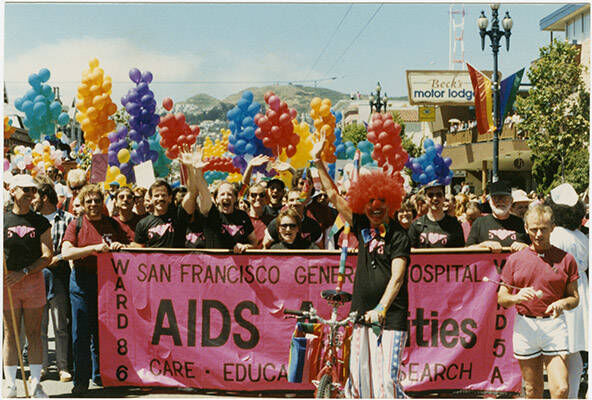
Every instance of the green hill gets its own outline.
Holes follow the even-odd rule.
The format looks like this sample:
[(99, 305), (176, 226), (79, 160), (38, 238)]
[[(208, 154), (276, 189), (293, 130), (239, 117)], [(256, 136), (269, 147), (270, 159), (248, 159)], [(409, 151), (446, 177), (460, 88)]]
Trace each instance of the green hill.
[(202, 93), (195, 95), (184, 101), (184, 103), (192, 104), (198, 106), (200, 109), (205, 110), (209, 109), (219, 104), (220, 100), (212, 96)]

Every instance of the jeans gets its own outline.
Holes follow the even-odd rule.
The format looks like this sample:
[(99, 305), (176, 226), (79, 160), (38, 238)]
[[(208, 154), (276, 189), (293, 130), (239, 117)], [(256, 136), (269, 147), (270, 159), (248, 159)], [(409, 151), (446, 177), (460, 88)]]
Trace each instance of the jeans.
[(70, 296), (72, 311), (72, 333), (74, 368), (73, 375), (73, 380), (74, 386), (88, 387), (90, 377), (94, 381), (100, 381), (99, 356), (98, 319), (98, 299), (97, 278), (96, 274), (90, 274), (80, 270), (76, 269), (71, 273), (70, 280)]
[(44, 310), (41, 328), (41, 333), (43, 356), (43, 361), (42, 365), (46, 370), (49, 366), (48, 353), (48, 335), (47, 337), (49, 318), (51, 317), (52, 323), (54, 328), (56, 344), (56, 364), (59, 371), (64, 370), (68, 370), (67, 362), (69, 337), (68, 326), (68, 309), (67, 288), (64, 287), (64, 283), (59, 279), (54, 279), (53, 283), (55, 296), (46, 303)]

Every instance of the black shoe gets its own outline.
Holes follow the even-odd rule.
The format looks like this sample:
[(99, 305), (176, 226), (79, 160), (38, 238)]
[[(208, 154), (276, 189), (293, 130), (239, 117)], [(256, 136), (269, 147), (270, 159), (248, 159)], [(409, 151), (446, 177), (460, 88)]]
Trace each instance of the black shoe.
[(71, 393), (74, 394), (83, 394), (87, 392), (88, 391), (88, 387), (83, 385), (75, 385), (72, 390)]

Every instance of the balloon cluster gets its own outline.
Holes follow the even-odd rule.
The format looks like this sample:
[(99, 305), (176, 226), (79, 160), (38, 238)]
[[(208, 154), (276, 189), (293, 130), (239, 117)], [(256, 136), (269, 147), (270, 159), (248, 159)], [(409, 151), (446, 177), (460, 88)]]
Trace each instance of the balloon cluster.
[(312, 99), (310, 105), (311, 109), (310, 114), (314, 121), (315, 132), (318, 135), (324, 134), (328, 143), (323, 150), (321, 157), (322, 160), (328, 163), (334, 163), (337, 159), (335, 155), (336, 148), (335, 143), (336, 139), (334, 131), (335, 131), (336, 117), (331, 112), (331, 101), (327, 98), (321, 100), (318, 96)]
[(124, 126), (120, 126), (118, 129), (108, 134), (108, 139), (110, 142), (108, 149), (108, 165), (113, 166), (117, 166), (126, 177), (127, 181), (133, 181), (133, 166), (130, 160), (131, 155), (128, 146), (127, 135), (128, 137), (128, 129)]
[(399, 124), (395, 123), (391, 114), (374, 113), (371, 122), (368, 127), (367, 139), (374, 144), (374, 149), (372, 152), (372, 158), (377, 161), (378, 166), (383, 168), (387, 172), (394, 173), (402, 170), (408, 159), (408, 154), (402, 146), (402, 142), (400, 134), (402, 128)]
[(222, 134), (222, 139), (217, 138), (214, 142), (212, 140), (209, 136), (205, 139), (203, 147), (203, 156), (205, 157), (222, 156), (226, 151), (228, 147), (230, 133), (232, 132), (228, 129), (224, 129), (224, 128), (220, 130)]
[(16, 128), (12, 126), (12, 120), (7, 116), (5, 116), (4, 119), (4, 138), (7, 139), (15, 132)]
[(258, 127), (255, 132), (256, 137), (262, 140), (264, 146), (272, 150), (274, 156), (278, 157), (281, 153), (284, 148), (287, 155), (290, 158), (296, 154), (296, 147), (299, 143), (300, 137), (294, 133), (294, 126), (291, 121), (296, 118), (297, 114), (296, 110), (288, 107), (287, 103), (283, 101), (271, 91), (264, 94), (264, 99), (269, 107), (264, 115), (260, 113), (254, 116), (254, 120)]
[[(195, 143), (200, 132), (199, 125), (193, 125), (189, 126), (186, 122), (186, 116), (182, 113), (175, 114), (171, 113), (163, 117), (158, 125), (161, 137), (160, 144), (165, 150), (165, 156), (172, 160), (177, 158), (180, 150), (185, 145), (191, 146)], [(173, 103), (170, 98), (163, 99), (163, 107), (168, 111), (172, 110)]]
[[(373, 165), (374, 161), (372, 157), (373, 150), (375, 148), (371, 142), (367, 140), (363, 140), (358, 143), (357, 147), (360, 151), (360, 166), (369, 165)], [(355, 149), (354, 152), (355, 155)]]
[(236, 172), (240, 173), (239, 169), (233, 165), (232, 159), (228, 157), (219, 157), (205, 157), (204, 161), (207, 165), (202, 169), (205, 171), (218, 171), (232, 173), (236, 173)]
[(149, 85), (152, 81), (153, 77), (150, 71), (142, 72), (136, 68), (132, 68), (129, 72), (129, 77), (137, 86), (128, 90), (127, 94), (121, 98), (121, 103), (125, 108), (130, 117), (128, 121), (130, 129), (127, 135), (132, 142), (136, 142), (137, 146), (134, 151), (129, 155), (135, 165), (155, 158), (158, 154), (151, 153), (148, 139), (153, 136), (160, 121), (160, 117), (156, 112), (156, 101), (154, 98), (154, 93), (149, 89)]
[[(290, 163), (296, 170), (307, 166), (311, 157), (311, 153), (314, 143), (313, 143), (309, 125), (305, 122), (298, 123), (296, 120), (293, 120), (294, 129), (294, 133), (299, 136), (299, 141), (296, 149), (296, 153), (290, 158)], [(281, 161), (287, 161), (287, 155), (285, 151), (280, 158)]]
[(33, 148), (26, 147), (21, 145), (14, 147), (14, 154), (12, 157), (12, 167), (22, 170), (26, 169), (31, 171), (31, 175), (35, 176), (39, 173), (45, 173), (49, 167), (54, 166), (60, 169), (65, 155), (62, 150), (58, 150), (46, 140), (41, 143), (37, 143)]
[(341, 111), (337, 111), (331, 110), (332, 115), (334, 115), (336, 120), (335, 121), (336, 126), (334, 131), (335, 139), (334, 144), (335, 148), (335, 152), (336, 158), (340, 158), (338, 156), (341, 152), (345, 151), (345, 146), (342, 141), (342, 134), (341, 129), (337, 126), (341, 121), (343, 117), (343, 115)]
[(215, 171), (205, 171), (204, 174), (204, 178), (208, 184), (212, 184), (214, 182), (218, 180), (227, 180), (225, 179), (229, 176), (229, 172)]
[(99, 67), (99, 61), (95, 58), (89, 62), (89, 69), (82, 72), (82, 81), (78, 88), (76, 106), (79, 112), (75, 117), (84, 132), (84, 140), (92, 150), (99, 148), (102, 153), (107, 153), (110, 142), (107, 135), (116, 128), (115, 122), (108, 118), (117, 111), (117, 106), (112, 101), (110, 97), (112, 86), (112, 82), (111, 77), (104, 75), (103, 69)]
[(115, 182), (119, 183), (120, 187), (127, 186), (127, 180), (126, 176), (122, 174), (120, 168), (116, 166), (110, 166), (107, 170), (104, 184), (104, 188), (108, 190), (109, 186), (111, 182)]
[(351, 141), (347, 141), (337, 146), (336, 151), (336, 157), (339, 159), (353, 159), (355, 154), (356, 148), (356, 147)]
[[(153, 163), (153, 168), (157, 176), (161, 177), (165, 177), (169, 174), (171, 161), (168, 157), (165, 156), (165, 151), (160, 144), (161, 137), (158, 132), (147, 140), (151, 149), (150, 151), (151, 159)], [(137, 144), (133, 143), (132, 147)], [(156, 157), (156, 161), (154, 161), (154, 157)], [(153, 154), (156, 153), (156, 156)]]
[(29, 76), (28, 81), (31, 87), (24, 96), (15, 100), (15, 105), (16, 109), (25, 113), (24, 124), (29, 130), (28, 134), (33, 141), (38, 141), (43, 134), (50, 137), (55, 135), (55, 124), (66, 125), (69, 121), (69, 117), (67, 113), (62, 111), (62, 105), (59, 101), (55, 100), (55, 95), (51, 86), (46, 83), (50, 77), (50, 71), (43, 67), (38, 74), (33, 73)]
[(428, 138), (424, 141), (423, 145), (425, 153), (416, 158), (410, 158), (405, 165), (412, 170), (412, 180), (420, 184), (424, 185), (434, 181), (443, 185), (448, 185), (452, 182), (453, 173), (450, 169), (452, 162), (450, 157), (442, 158), (441, 154), (443, 147), (439, 144), (434, 144), (433, 140)]
[(231, 134), (228, 138), (228, 151), (237, 155), (244, 157), (248, 155), (252, 156), (264, 152), (265, 149), (261, 140), (256, 137), (255, 133), (257, 126), (254, 119), (261, 111), (261, 105), (257, 102), (253, 102), (254, 94), (250, 91), (244, 91), (236, 106), (227, 112), (228, 124)]

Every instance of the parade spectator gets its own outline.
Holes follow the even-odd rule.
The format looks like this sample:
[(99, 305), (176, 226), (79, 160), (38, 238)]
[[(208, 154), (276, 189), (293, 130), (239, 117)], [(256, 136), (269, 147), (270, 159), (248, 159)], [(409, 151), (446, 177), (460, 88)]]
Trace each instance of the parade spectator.
[(48, 332), (49, 318), (51, 317), (55, 338), (55, 344), (56, 364), (60, 381), (65, 382), (71, 381), (72, 377), (68, 369), (68, 354), (70, 334), (68, 328), (68, 322), (71, 318), (69, 294), (70, 267), (68, 262), (62, 259), (61, 252), (62, 241), (68, 225), (74, 218), (74, 216), (62, 210), (57, 209), (58, 196), (51, 184), (42, 184), (39, 188), (33, 203), (34, 210), (44, 216), (49, 222), (51, 226), (51, 236), (55, 255), (48, 267), (44, 269), (46, 280), (46, 288), (49, 288), (47, 296), (47, 302), (44, 308), (41, 330), (43, 357), (41, 377), (46, 377), (49, 367), (48, 342)]
[(250, 204), (246, 197), (241, 197), (238, 201), (238, 209), (247, 213), (248, 213), (250, 206)]
[[(51, 262), (53, 255), (50, 224), (46, 218), (30, 210), (30, 207), (38, 187), (31, 176), (19, 174), (12, 177), (10, 184), (10, 193), (14, 206), (4, 214), (4, 255), (7, 272), (4, 276), (3, 311), (4, 334), (3, 353), (4, 373), (9, 387), (3, 394), (7, 397), (16, 397), (17, 353), (15, 330), (13, 326), (12, 312), (18, 324), (23, 317), (28, 344), (28, 355), (33, 397), (47, 397), (40, 383), (41, 378), (42, 358), (41, 324), (46, 298), (45, 282), (42, 270)], [(12, 309), (7, 292), (9, 287), (12, 298)]]
[(133, 188), (134, 198), (134, 207), (133, 212), (141, 217), (144, 217), (149, 213), (144, 202), (147, 191), (144, 187), (137, 186)]
[(121, 226), (127, 236), (127, 242), (133, 242), (135, 235), (135, 230), (142, 217), (133, 212), (134, 202), (134, 194), (131, 188), (127, 187), (122, 187), (116, 192), (115, 199), (114, 209), (116, 212), (114, 218)]
[[(217, 245), (213, 240), (213, 235), (206, 236), (206, 228), (207, 222), (205, 217), (212, 206), (212, 200), (207, 183), (203, 175), (203, 168), (206, 166), (202, 159), (203, 155), (201, 148), (198, 148), (191, 153), (184, 149), (182, 156), (187, 167), (188, 178), (187, 181), (188, 192), (192, 193), (191, 197), (197, 206), (192, 214), (188, 218), (185, 234), (185, 247), (190, 248), (213, 248)], [(197, 197), (193, 197), (193, 193), (197, 193)], [(205, 209), (205, 214), (201, 212)]]
[(467, 182), (465, 180), (462, 184), (460, 192), (466, 195), (470, 194), (471, 193), (471, 189)]
[(314, 191), (313, 179), (309, 168), (295, 170), (292, 179), (292, 189), (297, 190), (303, 193), (302, 196), (310, 199)]
[(404, 229), (391, 218), (402, 201), (403, 194), (402, 182), (398, 182), (381, 171), (362, 173), (349, 189), (348, 196), (350, 203), (340, 196), (320, 157), (327, 138), (322, 134), (320, 141), (314, 145), (311, 154), (319, 173), (321, 182), (332, 203), (350, 225), (360, 244), (355, 273), (351, 311), (356, 311), (368, 322), (382, 324), (380, 343), (370, 327), (358, 325), (354, 326), (351, 342), (350, 375), (346, 384), (346, 396), (366, 398), (375, 397), (393, 398), (406, 396), (398, 380), (401, 357), (407, 338), (407, 324), (408, 302), (406, 271), (410, 251), (409, 240)]
[(411, 246), (413, 248), (432, 248), (455, 247), (464, 247), (465, 243), (462, 228), (456, 217), (451, 216), (444, 211), (444, 200), (445, 198), (443, 185), (436, 184), (423, 189), (427, 200), (428, 210), (427, 214), (415, 219), (408, 230)]
[(255, 234), (257, 241), (256, 248), (262, 248), (262, 244), (267, 226), (274, 218), (271, 213), (266, 207), (268, 203), (268, 195), (265, 186), (259, 183), (250, 187), (249, 192), (248, 190), (250, 203), (248, 214), (254, 229)]
[(275, 178), (267, 182), (267, 188), (269, 200), (269, 204), (265, 207), (267, 208), (269, 214), (273, 215), (274, 219), (279, 213), (279, 212), (283, 206), (283, 200), (285, 192), (285, 185), (283, 181), (279, 179)]
[(181, 203), (182, 202), (185, 195), (188, 191), (186, 187), (184, 186), (179, 186), (173, 189), (173, 203), (174, 207), (178, 207)]
[(565, 183), (551, 190), (551, 195), (546, 202), (553, 209), (553, 219), (555, 226), (551, 234), (550, 241), (551, 245), (569, 253), (575, 258), (577, 264), (579, 277), (577, 281), (577, 286), (579, 298), (579, 303), (575, 309), (565, 311), (565, 316), (568, 332), (569, 353), (567, 357), (567, 364), (569, 379), (569, 398), (577, 398), (583, 369), (583, 362), (580, 352), (588, 351), (589, 305), (589, 289), (587, 276), (589, 257), (589, 241), (585, 234), (579, 230), (582, 219), (585, 214), (585, 208), (583, 202), (578, 197), (571, 184)]
[(409, 199), (403, 201), (400, 209), (396, 213), (396, 219), (399, 223), (403, 229), (407, 231), (410, 227), (412, 223), (415, 218), (414, 209)]
[(277, 225), (279, 228), (279, 235), (280, 241), (272, 245), (270, 249), (318, 249), (319, 247), (315, 244), (304, 238), (300, 235), (301, 218), (294, 208), (288, 208), (281, 211), (277, 218)]
[(510, 189), (505, 182), (500, 181), (490, 184), (490, 192), (489, 205), (493, 213), (476, 219), (471, 228), (466, 244), (471, 247), (478, 247), (487, 248), (494, 252), (500, 252), (502, 247), (510, 247), (513, 252), (518, 251), (528, 246), (529, 239), (524, 229), (524, 223), (520, 218), (510, 214), (512, 198)]
[(418, 218), (424, 215), (428, 212), (428, 208), (425, 196), (423, 194), (417, 193), (419, 194), (415, 194), (412, 198), (412, 202), (414, 205), (416, 218)]
[(470, 201), (468, 204), (465, 212), (462, 219), (461, 226), (463, 230), (463, 234), (465, 241), (467, 241), (473, 224), (476, 219), (481, 216), (481, 211), (478, 202), (474, 201)]
[[(330, 230), (338, 214), (337, 210), (329, 205), (328, 195), (322, 190), (315, 191), (311, 201), (306, 208), (306, 215), (316, 221), (321, 229), (322, 235), (319, 242), (319, 248), (327, 248), (327, 242), (330, 238)], [(301, 190), (301, 198), (302, 196), (302, 188)]]
[(511, 214), (516, 216), (522, 219), (527, 210), (529, 205), (531, 201), (528, 197), (525, 191), (520, 189), (512, 190), (512, 205), (510, 211)]
[(150, 193), (148, 189), (145, 193), (143, 201), (144, 203), (144, 207), (146, 211), (146, 216), (153, 213), (154, 209), (152, 201), (152, 198)]
[(567, 398), (569, 393), (567, 368), (565, 358), (568, 352), (568, 332), (563, 311), (576, 308), (579, 299), (577, 286), (578, 272), (576, 261), (572, 255), (550, 244), (550, 238), (553, 227), (553, 214), (550, 207), (536, 204), (525, 213), (525, 226), (532, 244), (509, 257), (502, 271), (502, 281), (506, 284), (521, 288), (517, 291), (501, 285), (498, 294), (498, 303), (506, 308), (516, 305), (517, 314), (514, 321), (513, 334), (513, 345), (514, 357), (518, 360), (521, 370), (526, 398), (542, 398), (544, 385), (543, 378), (543, 364), (547, 371), (548, 381), (551, 398)]
[(452, 217), (456, 218), (456, 199), (454, 195), (450, 193), (445, 195), (443, 206), (443, 211), (448, 215)]
[(109, 216), (114, 216), (116, 213), (115, 207), (116, 197), (117, 192), (120, 188), (120, 184), (116, 181), (109, 182), (109, 191), (104, 195), (105, 199), (105, 206), (107, 210)]
[(46, 172), (48, 177), (52, 180), (54, 187), (58, 200), (58, 205), (62, 204), (66, 198), (71, 196), (66, 185), (61, 182), (62, 176), (59, 170), (53, 166), (48, 167)]
[(80, 198), (77, 195), (72, 201), (72, 214), (74, 217), (78, 217), (84, 213), (84, 209), (82, 206)]
[(112, 250), (120, 250), (127, 242), (127, 237), (117, 221), (103, 213), (102, 209), (104, 202), (102, 190), (96, 185), (88, 185), (83, 188), (78, 196), (84, 208), (84, 214), (71, 222), (67, 227), (62, 246), (62, 255), (64, 259), (74, 260), (74, 267), (70, 275), (70, 299), (72, 310), (72, 332), (74, 367), (73, 376), (74, 386), (72, 390), (72, 394), (83, 394), (88, 390), (90, 378), (96, 386), (102, 386), (99, 364), (99, 347), (97, 301), (98, 297), (97, 274), (97, 253), (103, 253)]
[[(300, 196), (304, 193), (296, 189), (293, 189), (288, 192), (287, 206), (295, 209), (302, 218), (302, 222), (300, 234), (303, 238), (309, 240), (318, 246), (322, 239), (322, 231), (320, 225), (313, 219), (307, 216), (305, 212), (305, 205), (308, 199)], [(279, 233), (277, 225), (277, 219), (273, 219), (268, 225), (263, 243), (263, 248), (270, 248), (273, 243), (280, 242)]]
[(86, 184), (86, 174), (84, 170), (80, 169), (71, 169), (67, 175), (67, 185), (72, 195), (71, 197), (66, 198), (65, 202), (63, 203), (61, 208), (70, 213), (73, 214), (72, 204), (72, 200), (77, 196), (80, 191)]

